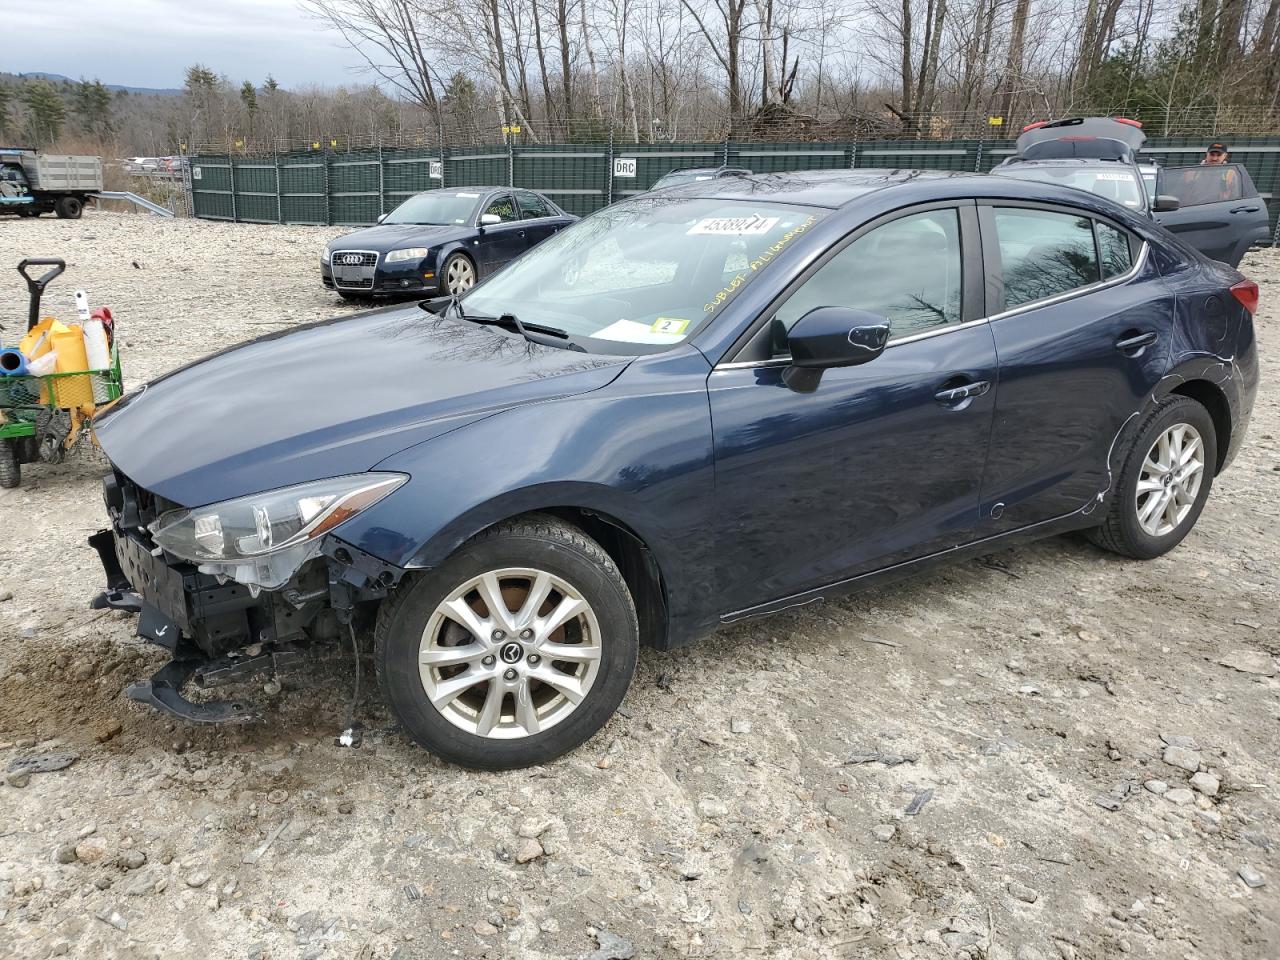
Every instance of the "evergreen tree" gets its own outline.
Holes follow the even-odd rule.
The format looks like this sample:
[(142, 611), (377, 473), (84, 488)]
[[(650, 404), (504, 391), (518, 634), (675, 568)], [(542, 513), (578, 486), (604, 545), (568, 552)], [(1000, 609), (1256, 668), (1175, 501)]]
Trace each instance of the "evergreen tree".
[(112, 128), (112, 94), (99, 80), (87, 81), (82, 78), (78, 83), (72, 85), (70, 95), (72, 106), (81, 121), (83, 129), (98, 136), (104, 136), (110, 133)]
[(26, 132), (35, 147), (44, 147), (55, 141), (60, 135), (66, 119), (66, 108), (54, 85), (46, 80), (25, 80), (18, 95), (26, 116)]

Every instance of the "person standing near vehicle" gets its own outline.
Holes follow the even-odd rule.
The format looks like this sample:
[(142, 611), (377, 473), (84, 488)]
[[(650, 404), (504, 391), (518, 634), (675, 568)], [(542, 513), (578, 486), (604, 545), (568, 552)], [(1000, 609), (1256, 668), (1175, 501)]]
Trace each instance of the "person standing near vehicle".
[[(1219, 201), (1226, 201), (1240, 198), (1241, 193), (1236, 170), (1232, 168), (1221, 172), (1220, 180), (1216, 184), (1217, 196), (1212, 199)], [(1228, 149), (1224, 143), (1216, 141), (1209, 144), (1200, 165), (1223, 166), (1230, 164)]]
[(1201, 165), (1221, 165), (1229, 162), (1229, 151), (1224, 143), (1215, 141), (1207, 146), (1205, 155), (1201, 162)]

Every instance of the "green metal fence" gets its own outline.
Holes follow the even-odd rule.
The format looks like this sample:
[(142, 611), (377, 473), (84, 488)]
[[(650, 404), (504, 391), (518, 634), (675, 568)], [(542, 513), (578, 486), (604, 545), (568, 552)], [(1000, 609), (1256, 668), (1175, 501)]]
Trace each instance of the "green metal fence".
[[(382, 148), (343, 152), (323, 150), (265, 156), (204, 155), (191, 157), (190, 208), (196, 217), (254, 222), (368, 225), (416, 192), (437, 187), (505, 185), (538, 189), (572, 214), (584, 215), (616, 201), (647, 190), (664, 174), (680, 168), (728, 165), (760, 172), (825, 169), (908, 168), (986, 172), (1014, 152), (1014, 140), (895, 140), (848, 142), (707, 142), (628, 144), (608, 139), (589, 144), (502, 144), (466, 147)], [(1232, 138), (1232, 160), (1244, 164), (1271, 210), (1273, 235), (1280, 239), (1280, 137)], [(1150, 139), (1143, 155), (1167, 167), (1195, 164), (1203, 154), (1204, 138), (1175, 137)]]

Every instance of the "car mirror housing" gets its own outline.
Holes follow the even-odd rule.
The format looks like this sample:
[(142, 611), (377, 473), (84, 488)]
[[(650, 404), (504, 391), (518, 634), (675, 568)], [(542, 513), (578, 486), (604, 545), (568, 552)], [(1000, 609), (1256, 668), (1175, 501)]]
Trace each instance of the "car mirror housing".
[(388, 214), (382, 212), (377, 218), (376, 222), (379, 224), (383, 223), (387, 219)]
[(489, 225), (501, 223), (501, 218), (499, 215), (486, 213), (481, 215), (479, 222), (480, 225)]
[(879, 356), (888, 344), (891, 328), (887, 319), (871, 312), (839, 306), (817, 307), (803, 315), (793, 326), (786, 337), (792, 363), (784, 373), (784, 382), (790, 387), (805, 393), (815, 390), (822, 371), (828, 368), (853, 366), (868, 362)]
[(1170, 212), (1177, 211), (1180, 207), (1180, 201), (1176, 196), (1168, 195), (1157, 195), (1154, 200), (1153, 207), (1153, 212)]

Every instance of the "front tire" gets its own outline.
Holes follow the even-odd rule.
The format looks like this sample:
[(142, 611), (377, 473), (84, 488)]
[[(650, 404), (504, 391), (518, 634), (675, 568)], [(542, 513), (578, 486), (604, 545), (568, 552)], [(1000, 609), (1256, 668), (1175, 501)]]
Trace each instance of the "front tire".
[(433, 572), (403, 583), (380, 609), (375, 635), (375, 659), (384, 697), (414, 740), (443, 759), (474, 769), (501, 770), (547, 763), (576, 748), (603, 726), (622, 701), (636, 667), (639, 628), (632, 598), (616, 565), (600, 545), (577, 529), (547, 515), (532, 515), (498, 525), (467, 542)]
[(21, 475), (20, 466), (17, 455), (17, 445), (10, 439), (0, 440), (0, 488), (17, 488), (20, 484)]
[(67, 219), (80, 219), (83, 209), (83, 202), (80, 198), (73, 196), (63, 196), (56, 201), (55, 212), (57, 217)]
[(467, 255), (460, 253), (453, 253), (446, 259), (441, 272), (445, 292), (450, 295), (461, 294), (472, 288), (475, 284), (477, 277), (475, 264)]
[(1159, 402), (1141, 424), (1123, 464), (1103, 524), (1087, 533), (1095, 544), (1109, 551), (1137, 559), (1152, 559), (1175, 548), (1193, 528), (1209, 496), (1217, 463), (1216, 433), (1211, 416), (1201, 404), (1187, 397), (1171, 396)]

